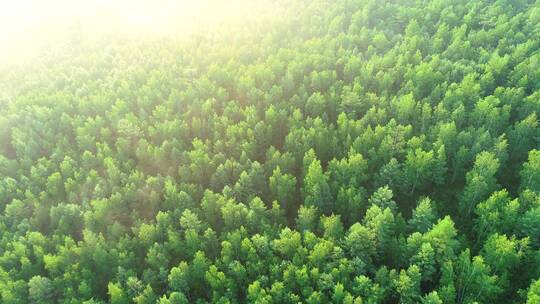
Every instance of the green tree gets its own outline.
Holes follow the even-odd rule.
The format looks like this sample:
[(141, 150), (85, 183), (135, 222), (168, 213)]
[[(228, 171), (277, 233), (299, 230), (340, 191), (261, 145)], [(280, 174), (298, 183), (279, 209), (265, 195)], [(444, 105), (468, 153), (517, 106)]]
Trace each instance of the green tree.
[(497, 189), (498, 185), (495, 176), (499, 167), (499, 162), (491, 152), (481, 152), (476, 157), (473, 168), (466, 174), (466, 185), (460, 199), (460, 209), (462, 215), (468, 218), (473, 209), (481, 201), (488, 197), (490, 193)]
[(314, 232), (317, 226), (318, 215), (317, 208), (313, 206), (308, 207), (300, 206), (296, 220), (296, 229), (300, 231), (308, 230)]
[(49, 278), (40, 276), (33, 276), (28, 282), (28, 295), (30, 302), (35, 303), (55, 303), (55, 289), (53, 283)]
[(270, 192), (272, 193), (273, 198), (277, 200), (280, 204), (282, 209), (286, 210), (286, 213), (291, 217), (297, 209), (297, 205), (295, 201), (296, 195), (296, 178), (289, 174), (282, 174), (279, 165), (273, 172), (272, 176), (270, 176), (269, 181)]
[(527, 304), (531, 304), (538, 303), (540, 300), (540, 280), (536, 280), (531, 284), (527, 294)]
[(492, 274), (489, 266), (485, 264), (484, 259), (480, 256), (476, 256), (471, 259), (469, 250), (468, 249), (460, 254), (456, 268), (457, 279), (456, 284), (456, 288), (457, 294), (456, 303), (467, 303), (473, 301), (493, 301), (501, 290), (497, 285), (497, 276)]
[(416, 208), (413, 210), (411, 219), (409, 221), (409, 225), (412, 225), (413, 231), (417, 231), (423, 233), (428, 231), (432, 226), (437, 218), (436, 210), (433, 210), (432, 203), (429, 198), (422, 198), (419, 202)]
[(189, 280), (190, 276), (188, 264), (184, 261), (177, 266), (172, 268), (168, 276), (168, 280), (169, 286), (173, 291), (184, 292), (189, 292), (189, 285), (190, 287)]
[(520, 173), (521, 177), (521, 189), (529, 189), (533, 191), (540, 192), (540, 150), (531, 150), (529, 152), (528, 161), (523, 164), (523, 167)]
[(307, 206), (312, 206), (316, 207), (324, 213), (330, 213), (333, 208), (329, 184), (328, 183), (328, 176), (323, 171), (319, 160), (313, 160), (309, 166), (306, 174), (304, 178), (304, 185), (303, 189), (304, 197), (304, 204)]

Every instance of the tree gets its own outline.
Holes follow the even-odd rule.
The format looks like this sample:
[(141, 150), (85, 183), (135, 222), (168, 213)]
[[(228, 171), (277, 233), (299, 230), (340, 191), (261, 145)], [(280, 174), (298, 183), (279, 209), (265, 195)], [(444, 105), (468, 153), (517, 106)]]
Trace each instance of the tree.
[(288, 228), (284, 228), (280, 233), (280, 238), (274, 241), (274, 248), (285, 257), (292, 258), (302, 245), (300, 232), (293, 231)]
[(420, 249), (410, 259), (410, 264), (418, 266), (421, 272), (422, 282), (432, 282), (433, 276), (437, 270), (437, 263), (435, 255), (435, 251), (433, 247), (430, 243), (425, 243), (425, 242), (421, 244)]
[(421, 237), (426, 242), (430, 243), (435, 251), (435, 257), (439, 264), (443, 264), (446, 260), (454, 258), (457, 253), (457, 250), (460, 244), (456, 239), (457, 234), (458, 236), (457, 230), (454, 223), (449, 216), (445, 216), (443, 219), (439, 219), (437, 223), (433, 227)]
[(523, 235), (530, 237), (531, 245), (536, 248), (540, 245), (540, 207), (536, 207), (527, 211), (520, 219), (520, 229)]
[(409, 193), (412, 194), (418, 189), (423, 190), (427, 185), (428, 181), (433, 180), (433, 171), (435, 163), (435, 159), (433, 151), (426, 152), (419, 148), (413, 151), (408, 153), (406, 159), (404, 166), (405, 180), (410, 184)]
[(168, 277), (169, 286), (173, 291), (184, 292), (189, 292), (189, 288), (190, 284), (189, 283), (190, 277), (188, 264), (184, 261), (177, 266), (172, 268)]
[(527, 304), (531, 304), (538, 303), (540, 300), (540, 280), (535, 280), (530, 286), (527, 296)]
[[(197, 251), (190, 265), (188, 281), (187, 282), (193, 289), (193, 295), (200, 297), (205, 297), (208, 293), (208, 288), (207, 284), (205, 280), (205, 275), (209, 268), (209, 262), (205, 255), (203, 251)], [(182, 283), (182, 276), (180, 276), (179, 282)]]
[(344, 158), (339, 161), (334, 159), (328, 163), (328, 173), (332, 188), (335, 194), (339, 188), (346, 186), (357, 188), (361, 186), (367, 179), (367, 162), (362, 155), (351, 149), (348, 154), (348, 158)]
[(471, 259), (469, 250), (467, 249), (460, 254), (456, 268), (456, 284), (457, 296), (456, 303), (467, 303), (471, 301), (493, 301), (501, 290), (497, 285), (497, 276), (491, 274), (489, 266), (485, 264), (484, 259), (480, 256), (476, 256)]
[(55, 303), (55, 290), (52, 282), (49, 278), (40, 276), (33, 276), (28, 282), (28, 295), (30, 302), (35, 303)]
[(342, 217), (344, 224), (349, 226), (356, 222), (358, 222), (367, 209), (367, 203), (365, 199), (366, 194), (363, 188), (358, 189), (358, 188), (353, 187), (343, 188), (343, 187), (339, 189), (335, 201), (336, 206), (334, 211)]
[(433, 209), (431, 201), (429, 198), (424, 198), (419, 201), (417, 207), (413, 211), (411, 219), (409, 221), (409, 225), (413, 226), (413, 231), (417, 231), (423, 233), (428, 231), (432, 226), (437, 218), (437, 214)]
[(312, 161), (304, 178), (304, 185), (303, 189), (304, 197), (304, 202), (306, 206), (312, 206), (316, 207), (324, 213), (326, 214), (331, 212), (333, 208), (331, 204), (331, 197), (330, 188), (328, 182), (328, 176), (324, 174), (319, 160), (314, 160)]
[(321, 224), (323, 231), (324, 238), (332, 240), (337, 240), (342, 238), (343, 234), (343, 230), (344, 230), (340, 215), (336, 215), (324, 216), (324, 214), (321, 218)]
[(266, 198), (268, 190), (267, 182), (267, 178), (264, 172), (264, 168), (257, 162), (253, 162), (250, 167), (248, 171), (243, 171), (240, 175), (240, 177), (232, 189), (232, 192), (237, 200), (241, 202), (248, 202), (252, 199), (257, 196), (262, 198)]
[(302, 206), (300, 206), (296, 220), (296, 229), (299, 231), (309, 230), (310, 231), (315, 231), (316, 225), (317, 227), (318, 212), (316, 208), (317, 207), (312, 206), (308, 207)]
[(182, 293), (176, 292), (172, 292), (168, 298), (165, 296), (164, 296), (160, 299), (159, 304), (188, 304), (189, 302), (185, 295)]
[(526, 160), (528, 154), (531, 149), (534, 148), (534, 144), (538, 135), (537, 131), (538, 127), (538, 122), (537, 113), (532, 113), (520, 121), (515, 122), (513, 128), (508, 132), (508, 136), (510, 151), (510, 162), (515, 164), (516, 172), (519, 172), (519, 165)]
[(286, 213), (291, 217), (297, 209), (297, 205), (295, 201), (296, 195), (296, 178), (289, 174), (282, 174), (279, 165), (273, 172), (272, 176), (270, 176), (269, 181), (270, 192), (272, 193), (273, 198), (277, 199), (280, 204), (282, 209), (286, 210)]
[(523, 167), (520, 173), (521, 177), (521, 189), (529, 189), (533, 191), (540, 192), (540, 150), (531, 150), (529, 152), (528, 161), (523, 164)]
[(252, 303), (263, 304), (268, 303), (272, 303), (272, 296), (268, 295), (265, 289), (261, 288), (260, 281), (256, 281), (251, 284), (248, 287), (247, 295), (247, 299)]
[(372, 205), (372, 207), (368, 209), (364, 221), (364, 225), (371, 230), (375, 237), (375, 241), (377, 250), (376, 260), (390, 260), (392, 254), (396, 254), (397, 252), (393, 250), (397, 244), (395, 236), (396, 232), (396, 224), (393, 212), (388, 208), (382, 209), (376, 205)]
[(491, 270), (499, 276), (500, 284), (503, 287), (505, 283), (504, 281), (509, 279), (510, 271), (519, 268), (520, 260), (524, 258), (527, 253), (529, 240), (527, 238), (519, 240), (517, 240), (513, 237), (509, 238), (505, 235), (493, 234), (488, 238), (483, 247), (482, 254), (485, 258), (486, 263), (491, 266)]
[(383, 165), (375, 177), (375, 181), (374, 186), (379, 188), (386, 185), (392, 189), (398, 189), (405, 183), (402, 169), (402, 165), (393, 157), (388, 163)]
[(488, 199), (478, 204), (475, 211), (478, 217), (476, 218), (477, 236), (480, 240), (484, 240), (489, 235), (495, 233), (505, 233), (510, 235), (516, 233), (519, 219), (519, 211), (521, 208), (519, 200), (517, 199), (512, 200), (506, 190), (501, 190), (492, 193)]
[(60, 235), (71, 235), (78, 239), (81, 237), (82, 228), (84, 223), (82, 213), (79, 205), (71, 204), (67, 204), (61, 203), (56, 206), (51, 207), (50, 212), (51, 224), (52, 228), (56, 230)]
[(324, 96), (319, 92), (315, 92), (310, 96), (306, 102), (306, 110), (307, 114), (313, 117), (323, 116), (322, 115), (327, 112), (326, 109), (326, 101)]
[(400, 296), (400, 303), (416, 303), (421, 299), (420, 283), (421, 275), (420, 270), (417, 265), (412, 265), (406, 270), (401, 270), (399, 276), (394, 283), (397, 291)]
[(380, 208), (384, 210), (384, 209), (389, 208), (393, 213), (397, 212), (397, 205), (395, 201), (393, 199), (393, 193), (391, 189), (387, 186), (385, 186), (378, 189), (372, 195), (369, 199), (368, 202), (372, 205), (378, 206)]
[(443, 304), (443, 302), (436, 291), (434, 291), (426, 295), (422, 298), (422, 304)]
[(485, 198), (498, 187), (495, 176), (499, 167), (499, 163), (493, 153), (484, 151), (478, 154), (476, 157), (473, 168), (466, 174), (466, 185), (460, 199), (460, 210), (462, 215), (468, 218), (470, 216), (471, 212), (476, 205)]
[(356, 223), (350, 227), (347, 234), (345, 238), (345, 246), (349, 253), (353, 258), (358, 258), (364, 263), (371, 266), (371, 258), (375, 255), (376, 251), (376, 237), (374, 232), (366, 227), (359, 223)]

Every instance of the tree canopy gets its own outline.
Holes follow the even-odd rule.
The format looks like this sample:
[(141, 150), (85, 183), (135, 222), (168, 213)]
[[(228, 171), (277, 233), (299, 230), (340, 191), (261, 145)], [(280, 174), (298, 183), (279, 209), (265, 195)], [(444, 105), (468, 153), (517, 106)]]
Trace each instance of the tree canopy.
[(33, 68), (0, 70), (0, 88), (9, 98), (0, 102), (0, 303), (261, 303), (540, 303), (540, 1), (433, 0), (367, 0), (305, 1), (278, 1), (272, 14), (176, 39), (169, 37), (143, 41), (105, 37), (91, 43), (83, 39), (55, 52), (46, 52)]

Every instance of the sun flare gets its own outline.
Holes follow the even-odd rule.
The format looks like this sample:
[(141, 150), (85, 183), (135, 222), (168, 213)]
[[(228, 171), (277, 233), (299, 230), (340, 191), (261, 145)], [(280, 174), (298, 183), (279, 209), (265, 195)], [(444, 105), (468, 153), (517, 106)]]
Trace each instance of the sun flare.
[(35, 54), (39, 50), (65, 41), (66, 37), (74, 30), (82, 31), (86, 36), (98, 37), (108, 35), (117, 35), (134, 38), (162, 35), (182, 35), (210, 27), (227, 19), (241, 20), (249, 14), (250, 6), (244, 1), (229, 1), (207, 0), (202, 1), (186, 0), (175, 1), (169, 0), (154, 1), (148, 0), (127, 1), (123, 0), (114, 1), (100, 0), (89, 1), (81, 0), (53, 0), (49, 1), (29, 0), (20, 1), (3, 1), (0, 5), (0, 57), (0, 64), (16, 60), (27, 60), (29, 55)]

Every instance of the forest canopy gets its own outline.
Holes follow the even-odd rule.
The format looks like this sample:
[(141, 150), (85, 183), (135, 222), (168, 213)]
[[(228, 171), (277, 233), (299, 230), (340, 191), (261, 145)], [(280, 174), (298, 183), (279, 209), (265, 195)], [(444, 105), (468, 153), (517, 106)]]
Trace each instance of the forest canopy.
[(540, 22), (540, 1), (523, 0), (412, 0), (256, 1), (246, 17), (226, 18), (188, 32), (175, 31), (139, 39), (122, 35), (88, 36), (84, 27), (73, 28), (64, 44), (43, 50), (31, 63), (0, 67), (0, 303), (151, 303), (168, 304), (191, 303), (389, 303), (460, 304), (471, 303), (540, 303)]

